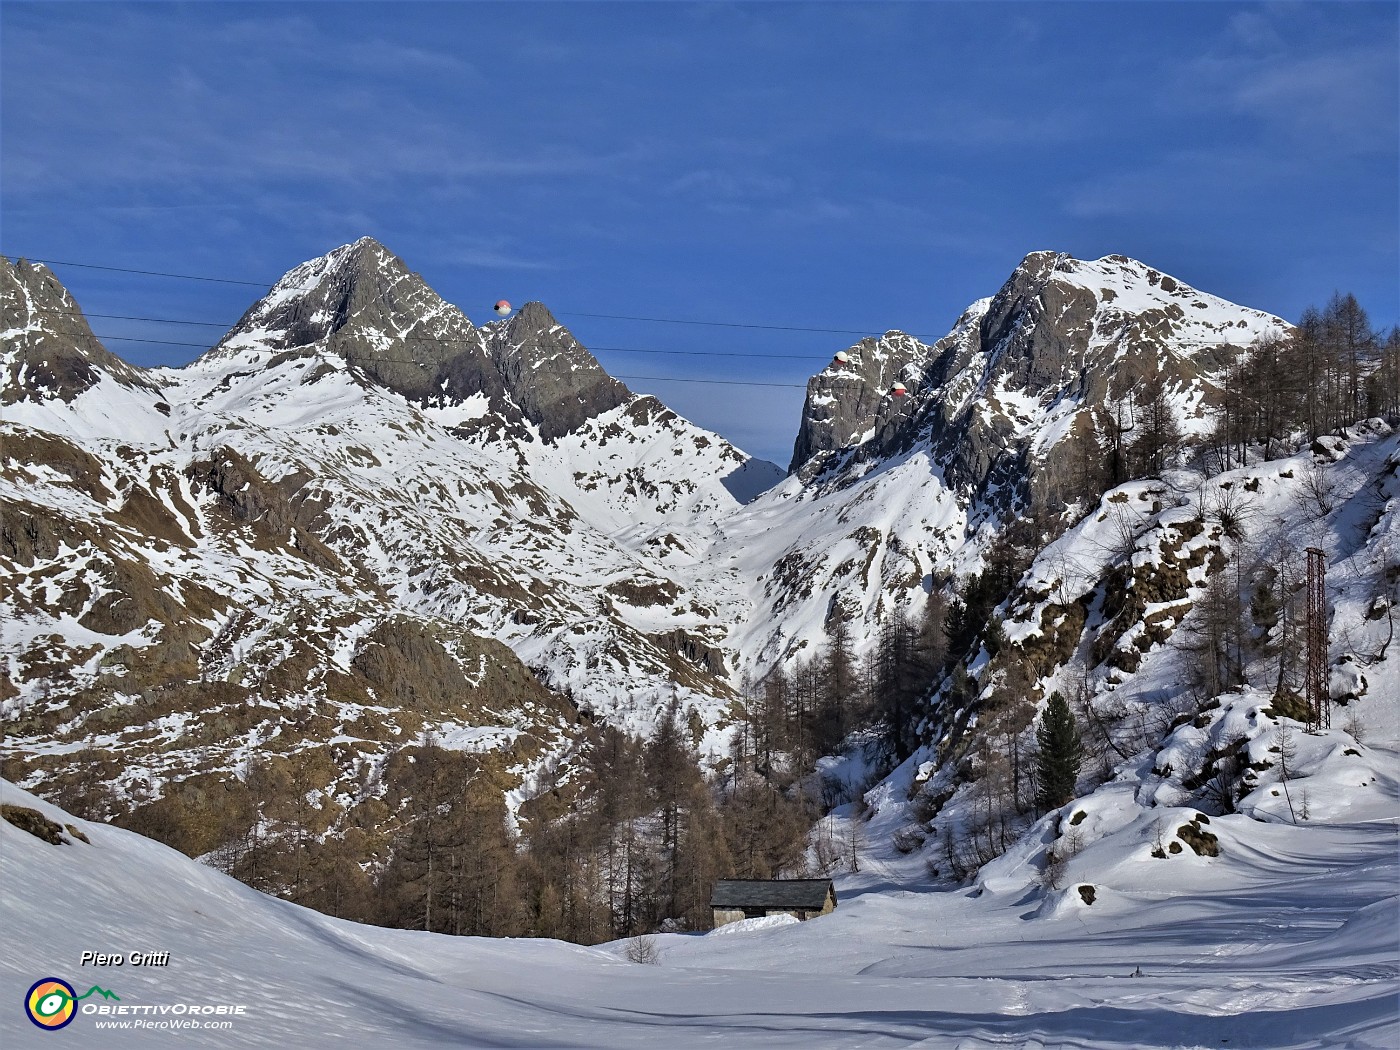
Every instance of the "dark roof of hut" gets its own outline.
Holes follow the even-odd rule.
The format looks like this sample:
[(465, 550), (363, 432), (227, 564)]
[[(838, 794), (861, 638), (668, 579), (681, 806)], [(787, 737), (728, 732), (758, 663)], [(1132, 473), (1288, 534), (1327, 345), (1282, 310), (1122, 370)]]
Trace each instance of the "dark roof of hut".
[(802, 880), (719, 880), (712, 891), (711, 906), (726, 908), (791, 908), (817, 910), (823, 908), (828, 894), (832, 889), (831, 879), (806, 879)]

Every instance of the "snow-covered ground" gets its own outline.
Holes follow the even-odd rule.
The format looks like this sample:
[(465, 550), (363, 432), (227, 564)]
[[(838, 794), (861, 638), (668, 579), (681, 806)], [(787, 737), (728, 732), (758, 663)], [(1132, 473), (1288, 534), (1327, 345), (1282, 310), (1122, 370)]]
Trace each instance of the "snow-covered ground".
[[(260, 894), (159, 844), (115, 828), (80, 821), (2, 781), (0, 801), (38, 810), (90, 838), (55, 846), (0, 821), (0, 923), (7, 945), (0, 968), (0, 1041), (6, 1048), (59, 1045), (24, 1016), (24, 993), (41, 978), (61, 977), (81, 996), (96, 984), (120, 999), (89, 995), (78, 1008), (154, 1007), (128, 1016), (80, 1011), (61, 1037), (63, 1045), (134, 1047), (628, 1047), (729, 1045), (775, 1047), (1393, 1047), (1399, 1045), (1400, 897), (1396, 810), (1400, 784), (1387, 774), (1342, 822), (1268, 826), (1241, 816), (1213, 820), (1226, 848), (1220, 857), (1151, 858), (1141, 834), (1119, 833), (1079, 859), (1075, 883), (1097, 882), (1096, 903), (1087, 906), (1074, 887), (1045, 894), (1023, 864), (973, 889), (933, 891), (912, 859), (872, 847), (857, 874), (837, 877), (841, 903), (832, 915), (802, 924), (760, 922), (707, 935), (659, 935), (657, 965), (627, 962), (624, 943), (587, 948), (554, 941), (476, 939), (377, 929), (336, 920)], [(97, 1028), (99, 1021), (207, 1020), (157, 1009), (181, 1004), (244, 1007), (242, 1015), (207, 1017), (225, 1029)], [(170, 952), (165, 966), (79, 966), (82, 952)]]
[[(78, 821), (1, 781), (0, 802), (36, 809), (86, 835), (55, 846), (0, 820), (0, 1045), (49, 1045), (20, 1005), (36, 980), (62, 977), (81, 995), (96, 984), (121, 998), (86, 997), (61, 1039), (92, 1046), (698, 1046), (1382, 1047), (1400, 1047), (1400, 684), (1377, 580), (1391, 580), (1400, 533), (1399, 442), (1387, 429), (1361, 428), (1358, 437), (1184, 487), (1142, 482), (1117, 489), (1031, 567), (1028, 606), (1008, 609), (1007, 639), (1020, 642), (1045, 629), (1042, 613), (1090, 594), (1116, 559), (1148, 574), (1172, 550), (1198, 598), (1229, 515), (1251, 520), (1250, 563), (1282, 564), (1312, 543), (1328, 549), (1334, 687), (1365, 672), (1368, 689), (1317, 736), (1292, 726), (1291, 782), (1267, 764), (1284, 728), (1256, 684), (1132, 751), (1107, 782), (1033, 829), (966, 888), (938, 888), (924, 866), (936, 851), (899, 856), (890, 840), (909, 820), (909, 789), (924, 752), (866, 794), (868, 822), (844, 812), (826, 822), (836, 842), (860, 841), (860, 871), (838, 876), (838, 912), (807, 924), (754, 920), (709, 935), (658, 935), (658, 965), (629, 963), (625, 944), (588, 948), (549, 941), (464, 939), (356, 926), (265, 897), (158, 844), (110, 827)], [(819, 649), (834, 605), (868, 626), (855, 640), (865, 648), (891, 604), (916, 604), (943, 573), (974, 569), (982, 551), (976, 524), (924, 444), (810, 483), (791, 477), (753, 501), (735, 490), (752, 460), (654, 405), (610, 409), (551, 446), (462, 440), (450, 429), (482, 411), (470, 397), (448, 415), (361, 380), (338, 359), (269, 355), (256, 338), (162, 380), (173, 406), (106, 379), (65, 407), (49, 402), (6, 409), (13, 432), (56, 433), (101, 456), (101, 483), (88, 492), (45, 464), (21, 465), (0, 495), (100, 524), (140, 485), (179, 516), (192, 544), (169, 550), (122, 525), (120, 542), (169, 578), (170, 593), (201, 579), (249, 610), (299, 602), (315, 610), (343, 669), (369, 632), (367, 584), (339, 585), (286, 550), (254, 551), (239, 536), (194, 545), (214, 530), (186, 470), (218, 445), (240, 450), (273, 482), (306, 471), (331, 523), (395, 608), (495, 637), (636, 732), (671, 694), (674, 671), (652, 636), (679, 629), (732, 658), (727, 671), (757, 670)], [(1150, 604), (1114, 645), (1142, 654), (1136, 672), (1104, 667), (1089, 680), (1095, 704), (1150, 715), (1183, 689), (1183, 650), (1145, 637), (1145, 618), (1190, 602)], [(1201, 822), (1185, 775), (1231, 739), (1259, 766), (1236, 815), (1209, 818), (1222, 852), (1211, 858), (1181, 847), (1180, 828)], [(139, 632), (102, 637), (50, 614), (0, 621), (14, 645), (50, 635), (70, 645), (138, 645)], [(1022, 435), (1063, 433), (1070, 402), (1035, 403), (1002, 385), (993, 390)], [(227, 1029), (97, 1029), (99, 1021), (189, 1021), (167, 1007), (192, 1003), (243, 1007)], [(62, 549), (53, 574), (33, 573), (16, 592), (56, 596), (70, 578), (95, 576), (93, 551)], [(1211, 306), (1179, 336), (1211, 340), (1233, 325), (1241, 342), (1273, 319)], [(1117, 280), (1081, 263), (1068, 270), (1135, 310), (1163, 276)], [(1057, 889), (1042, 888), (1045, 849), (1068, 822), (1080, 842)], [(442, 726), (445, 744), (474, 749), (519, 730), (492, 723)], [(169, 952), (168, 966), (82, 967), (82, 953)], [(713, 727), (728, 705), (702, 684), (681, 693)], [(246, 629), (216, 673), (232, 673), (271, 628)], [(948, 389), (960, 399), (979, 392), (980, 357)], [(1095, 345), (1123, 340), (1125, 312), (1094, 330)], [(1106, 628), (1102, 601), (1089, 603), (1087, 631)], [(174, 741), (183, 712), (152, 729)], [(1174, 282), (1170, 293), (1196, 307), (1198, 293)], [(1309, 480), (1335, 508), (1312, 510)], [(944, 833), (966, 798), (943, 810)]]

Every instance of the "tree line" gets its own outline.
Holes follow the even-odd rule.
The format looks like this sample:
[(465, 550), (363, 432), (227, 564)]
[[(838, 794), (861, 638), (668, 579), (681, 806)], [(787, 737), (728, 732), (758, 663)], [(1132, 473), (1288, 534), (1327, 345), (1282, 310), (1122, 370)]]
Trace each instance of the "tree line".
[[(326, 777), (305, 758), (279, 765), (253, 763), (243, 774), (251, 798), (264, 800), (246, 815), (246, 829), (209, 858), (247, 883), (331, 914), (382, 925), (458, 934), (557, 937), (587, 944), (662, 929), (703, 929), (709, 925), (709, 889), (719, 877), (761, 878), (808, 873), (808, 833), (822, 812), (851, 799), (850, 786), (813, 777), (817, 758), (838, 753), (855, 733), (879, 740), (886, 769), (928, 743), (972, 785), (971, 820), (944, 841), (949, 872), (964, 875), (1008, 847), (1031, 814), (1071, 798), (1082, 765), (1096, 777), (1165, 725), (1125, 725), (1126, 713), (1089, 705), (1086, 683), (1054, 696), (1038, 727), (1034, 684), (1060, 656), (1008, 645), (995, 613), (1036, 555), (1067, 522), (1019, 517), (988, 547), (981, 570), (963, 579), (935, 581), (919, 615), (896, 603), (886, 610), (870, 653), (857, 657), (850, 622), (835, 614), (815, 655), (743, 683), (735, 705), (731, 751), (708, 775), (702, 771), (695, 734), (672, 702), (645, 739), (606, 725), (590, 726), (568, 766), (512, 819), (505, 806), (506, 779), (479, 756), (443, 749), (429, 734), (376, 768), (341, 827), (311, 800)], [(1239, 466), (1253, 450), (1267, 458), (1371, 416), (1400, 417), (1400, 333), (1377, 334), (1354, 297), (1336, 295), (1323, 310), (1310, 309), (1292, 334), (1255, 342), (1224, 368), (1217, 417), (1197, 459), (1207, 472)], [(1177, 642), (1193, 652), (1191, 691), (1198, 705), (1249, 678), (1269, 675), (1283, 704), (1297, 691), (1301, 578), (1290, 561), (1250, 564), (1242, 547), (1212, 578), (1191, 626)], [(1185, 443), (1160, 376), (1142, 385), (1130, 403), (1099, 410), (1091, 441), (1081, 443), (1070, 475), (1095, 496), (1121, 481), (1159, 475)], [(1242, 530), (1240, 507), (1211, 507), (1229, 532)], [(990, 662), (977, 680), (967, 668), (984, 649)], [(1324, 513), (1328, 494), (1319, 488), (1313, 495)]]
[[(608, 725), (589, 726), (577, 753), (514, 820), (504, 804), (510, 781), (483, 756), (443, 748), (431, 733), (388, 757), (361, 785), (362, 797), (337, 827), (310, 781), (297, 783), (298, 762), (252, 762), (243, 773), (260, 802), (247, 815), (246, 828), (207, 859), (251, 886), (333, 915), (383, 926), (465, 935), (554, 937), (589, 944), (664, 929), (708, 929), (710, 891), (719, 878), (767, 878), (805, 873), (807, 834), (819, 811), (801, 772), (786, 761), (762, 770), (751, 764), (705, 776), (694, 736), (673, 700), (645, 739)], [(387, 825), (393, 829), (385, 838), (374, 831)]]

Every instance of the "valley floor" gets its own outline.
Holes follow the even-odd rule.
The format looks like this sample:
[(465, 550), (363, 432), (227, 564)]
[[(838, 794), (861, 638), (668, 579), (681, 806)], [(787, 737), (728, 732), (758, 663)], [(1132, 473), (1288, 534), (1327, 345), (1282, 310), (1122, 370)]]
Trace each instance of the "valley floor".
[[(837, 878), (842, 904), (829, 916), (803, 924), (759, 920), (709, 935), (658, 935), (658, 965), (628, 963), (621, 943), (591, 949), (552, 941), (465, 939), (357, 926), (266, 897), (149, 840), (106, 826), (79, 822), (2, 781), (0, 799), (75, 825), (91, 840), (54, 846), (0, 821), (0, 923), (5, 943), (0, 972), (0, 1040), (6, 1048), (58, 1045), (23, 1014), (25, 991), (42, 977), (63, 977), (80, 996), (94, 983), (120, 996), (120, 1005), (233, 1004), (246, 1007), (227, 1030), (97, 1029), (100, 1014), (80, 1012), (64, 1033), (63, 1046), (134, 1047), (678, 1047), (721, 1045), (750, 1047), (1392, 1047), (1400, 1044), (1400, 861), (1397, 857), (1397, 783), (1377, 782), (1370, 807), (1352, 807), (1348, 822), (1295, 828), (1236, 817), (1214, 819), (1225, 851), (1220, 858), (1151, 859), (1143, 841), (1099, 851), (1095, 863), (1096, 901), (1087, 907), (1073, 888), (1046, 894), (1015, 870), (976, 889), (930, 891), (911, 860), (892, 854), (863, 857), (861, 873)], [(79, 967), (83, 952), (170, 952), (167, 967)], [(78, 1006), (118, 1006), (93, 994)]]

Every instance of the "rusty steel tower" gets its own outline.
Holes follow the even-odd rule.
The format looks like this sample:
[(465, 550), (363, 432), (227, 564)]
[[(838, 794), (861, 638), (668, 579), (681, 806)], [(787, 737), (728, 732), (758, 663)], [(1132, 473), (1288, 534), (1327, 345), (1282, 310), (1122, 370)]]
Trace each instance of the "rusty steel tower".
[(1307, 557), (1306, 662), (1306, 700), (1308, 707), (1310, 728), (1330, 728), (1330, 701), (1327, 670), (1328, 654), (1327, 619), (1327, 606), (1325, 594), (1325, 578), (1326, 566), (1325, 553), (1319, 548), (1311, 547), (1306, 550)]

